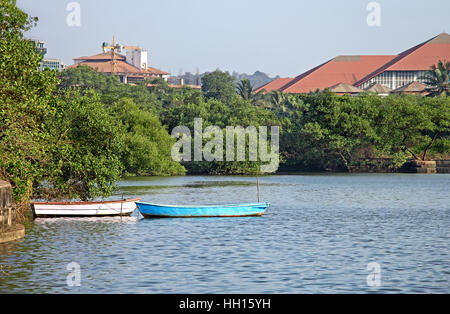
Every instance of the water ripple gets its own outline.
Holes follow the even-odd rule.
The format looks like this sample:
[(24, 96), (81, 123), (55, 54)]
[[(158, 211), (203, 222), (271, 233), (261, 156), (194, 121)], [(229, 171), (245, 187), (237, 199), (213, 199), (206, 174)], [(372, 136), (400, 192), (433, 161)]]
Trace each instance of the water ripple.
[[(0, 293), (267, 293), (449, 293), (449, 250), (450, 204), (448, 194), (450, 175), (323, 175), (273, 176), (261, 178), (261, 195), (272, 205), (266, 216), (254, 218), (192, 219), (174, 219), (144, 220), (137, 213), (130, 217), (37, 219), (27, 231), (27, 237), (21, 241), (0, 245)], [(155, 203), (196, 204), (250, 202), (256, 201), (256, 188), (251, 177), (195, 177), (167, 178), (131, 178), (121, 183), (122, 188), (115, 196), (138, 197)], [(71, 261), (80, 264), (81, 287), (69, 287), (66, 282), (69, 272), (66, 267)], [(381, 286), (370, 287), (367, 283), (367, 264), (377, 262), (381, 268)]]

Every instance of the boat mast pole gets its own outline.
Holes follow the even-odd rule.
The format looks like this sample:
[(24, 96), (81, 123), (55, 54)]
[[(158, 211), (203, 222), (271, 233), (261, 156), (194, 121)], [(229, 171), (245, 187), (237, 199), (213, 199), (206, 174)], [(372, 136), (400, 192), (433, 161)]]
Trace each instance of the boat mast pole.
[(257, 193), (258, 203), (260, 203), (260, 190), (259, 175), (259, 169), (258, 167), (257, 176)]
[(123, 195), (122, 193), (121, 207), (120, 213), (120, 217), (122, 217), (122, 216), (123, 208), (122, 210), (123, 206), (123, 202), (124, 200)]

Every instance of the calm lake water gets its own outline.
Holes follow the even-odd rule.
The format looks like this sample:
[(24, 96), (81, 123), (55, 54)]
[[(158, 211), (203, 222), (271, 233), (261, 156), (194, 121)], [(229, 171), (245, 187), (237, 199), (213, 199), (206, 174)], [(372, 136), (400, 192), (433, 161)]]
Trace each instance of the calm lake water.
[[(272, 204), (266, 216), (250, 218), (166, 219), (144, 220), (137, 213), (127, 218), (82, 218), (39, 219), (29, 226), (25, 240), (0, 246), (0, 293), (353, 293), (449, 293), (450, 263), (449, 245), (450, 239), (450, 175), (365, 174), (361, 175), (305, 175), (261, 177), (261, 193), (264, 200)], [(122, 182), (115, 197), (140, 197), (145, 201), (173, 204), (198, 204), (252, 202), (256, 201), (255, 177), (216, 177), (188, 176), (167, 178), (133, 178)], [(78, 263), (80, 267), (81, 287), (68, 287), (66, 279), (70, 273), (66, 266), (72, 262)], [(373, 269), (367, 268), (369, 263), (378, 263), (380, 272), (372, 276)]]

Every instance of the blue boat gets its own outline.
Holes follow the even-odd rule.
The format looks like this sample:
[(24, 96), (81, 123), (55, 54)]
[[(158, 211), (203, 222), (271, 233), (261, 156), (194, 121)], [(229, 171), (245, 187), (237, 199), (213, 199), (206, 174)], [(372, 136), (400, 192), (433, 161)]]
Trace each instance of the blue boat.
[(209, 217), (239, 217), (258, 216), (262, 216), (270, 205), (269, 203), (238, 204), (232, 205), (193, 206), (184, 206), (162, 205), (154, 204), (143, 202), (135, 202), (141, 214), (146, 218), (186, 218)]

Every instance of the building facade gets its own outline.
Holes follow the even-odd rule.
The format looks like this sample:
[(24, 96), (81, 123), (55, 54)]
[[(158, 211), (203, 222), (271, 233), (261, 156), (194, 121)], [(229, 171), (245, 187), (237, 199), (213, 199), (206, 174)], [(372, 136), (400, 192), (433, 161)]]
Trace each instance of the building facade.
[(65, 68), (66, 64), (62, 63), (60, 59), (49, 58), (45, 58), (46, 55), (48, 51), (47, 47), (47, 43), (44, 41), (31, 39), (29, 39), (35, 43), (36, 51), (37, 52), (42, 55), (43, 59), (40, 65), (39, 70), (42, 71), (45, 69), (49, 69), (58, 71), (62, 71)]
[(104, 52), (96, 55), (80, 57), (74, 59), (74, 64), (66, 67), (66, 69), (74, 68), (81, 65), (85, 65), (97, 70), (97, 71), (111, 75), (117, 75), (123, 83), (133, 83), (138, 81), (142, 81), (146, 79), (155, 79), (160, 78), (165, 80), (169, 77), (170, 73), (148, 66), (148, 55), (146, 50), (134, 46), (128, 48), (124, 46), (124, 50), (127, 50), (126, 55), (104, 50)]
[(43, 56), (45, 56), (47, 53), (47, 49), (46, 42), (38, 40), (32, 40), (35, 42), (36, 46), (36, 51), (42, 55)]
[(439, 60), (445, 60), (450, 61), (450, 35), (446, 33), (442, 33), (432, 38), (397, 55), (370, 55), (348, 56), (339, 56), (328, 61), (292, 79), (280, 79), (261, 87), (259, 90), (266, 88), (270, 91), (277, 90), (287, 93), (306, 93), (313, 92), (334, 86), (340, 83), (348, 84), (363, 90), (367, 89), (376, 84), (379, 84), (391, 90), (396, 90), (413, 82), (424, 83), (423, 75), (429, 70), (431, 66), (437, 64)]
[(65, 64), (60, 61), (62, 60), (58, 59), (50, 59), (46, 58), (42, 60), (41, 70), (48, 68), (48, 69), (55, 70), (59, 72), (63, 70), (65, 68)]
[(372, 78), (365, 82), (359, 85), (359, 87), (364, 89), (369, 87), (377, 83), (390, 88), (391, 89), (396, 89), (408, 84), (414, 81), (420, 82), (424, 82), (423, 75), (427, 72), (420, 70), (418, 71), (385, 71), (377, 75), (376, 77)]

